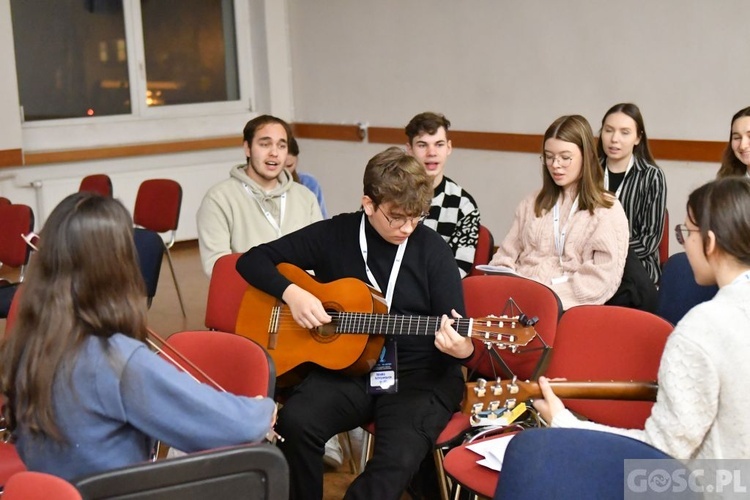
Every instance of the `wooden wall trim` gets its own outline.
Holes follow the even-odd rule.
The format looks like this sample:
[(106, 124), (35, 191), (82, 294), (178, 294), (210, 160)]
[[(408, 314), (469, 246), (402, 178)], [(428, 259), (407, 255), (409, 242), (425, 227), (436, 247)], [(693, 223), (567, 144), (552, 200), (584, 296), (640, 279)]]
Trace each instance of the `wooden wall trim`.
[(300, 122), (291, 124), (295, 137), (309, 139), (333, 140), (342, 141), (360, 142), (364, 139), (363, 130), (357, 125), (328, 124), (314, 123), (305, 123)]
[(187, 141), (182, 141), (139, 144), (99, 148), (28, 153), (25, 156), (25, 165), (36, 165), (40, 164), (95, 160), (124, 157), (177, 153), (234, 147), (242, 147), (242, 137), (220, 137)]
[[(241, 146), (242, 138), (232, 136), (184, 141), (139, 144), (87, 149), (23, 153), (21, 149), (0, 150), (0, 168), (20, 166), (95, 160), (124, 157), (190, 152)], [(460, 148), (508, 152), (539, 153), (543, 135), (451, 130), (450, 137), (454, 147)], [(703, 141), (660, 139), (650, 139), (649, 143), (656, 160), (720, 163), (726, 143), (718, 141)], [(292, 128), (298, 138), (355, 142), (364, 142), (363, 130), (357, 125), (310, 123), (293, 123)], [(402, 145), (407, 141), (403, 129), (392, 127), (368, 127), (366, 137), (368, 143)]]
[(0, 150), (0, 168), (21, 166), (23, 163), (23, 153), (21, 149), (9, 149), (7, 150)]

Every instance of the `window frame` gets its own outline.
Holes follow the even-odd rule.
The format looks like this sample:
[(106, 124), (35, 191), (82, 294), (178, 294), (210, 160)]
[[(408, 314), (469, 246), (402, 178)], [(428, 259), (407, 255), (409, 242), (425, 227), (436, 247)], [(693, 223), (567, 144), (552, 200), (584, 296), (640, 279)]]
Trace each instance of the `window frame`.
[(234, 10), (235, 48), (237, 64), (239, 99), (232, 101), (156, 106), (149, 107), (146, 103), (145, 53), (141, 17), (140, 0), (122, 0), (125, 25), (126, 46), (132, 108), (130, 114), (31, 121), (24, 121), (21, 113), (24, 151), (29, 152), (102, 147), (108, 145), (149, 143), (237, 135), (253, 110), (254, 96), (252, 39), (249, 5), (248, 0), (231, 0)]

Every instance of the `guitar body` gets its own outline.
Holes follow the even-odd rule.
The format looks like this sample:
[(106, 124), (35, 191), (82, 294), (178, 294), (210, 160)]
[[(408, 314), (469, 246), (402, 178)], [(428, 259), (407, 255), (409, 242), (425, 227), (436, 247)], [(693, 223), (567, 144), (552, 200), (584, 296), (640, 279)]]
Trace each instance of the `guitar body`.
[[(369, 372), (379, 357), (385, 339), (379, 335), (350, 334), (331, 332), (332, 328), (305, 329), (295, 322), (287, 305), (250, 285), (244, 295), (239, 311), (235, 331), (239, 334), (254, 340), (266, 349), (274, 362), (277, 376), (281, 376), (308, 362), (333, 370), (339, 370), (349, 375), (359, 375)], [(291, 281), (318, 298), (327, 311), (387, 314), (387, 306), (380, 293), (358, 279), (344, 278), (328, 283), (320, 283), (306, 272), (290, 264), (281, 263), (277, 267), (279, 272)]]

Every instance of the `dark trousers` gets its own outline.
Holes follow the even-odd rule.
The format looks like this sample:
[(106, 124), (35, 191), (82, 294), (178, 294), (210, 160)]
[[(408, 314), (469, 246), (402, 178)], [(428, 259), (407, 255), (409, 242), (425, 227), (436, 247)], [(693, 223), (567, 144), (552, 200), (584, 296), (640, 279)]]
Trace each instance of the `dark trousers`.
[(436, 396), (431, 386), (421, 390), (408, 386), (397, 393), (374, 396), (367, 393), (365, 378), (353, 378), (327, 371), (317, 371), (310, 374), (294, 391), (279, 413), (277, 425), (278, 432), (286, 439), (280, 445), (290, 466), (291, 496), (293, 500), (323, 498), (323, 457), (325, 443), (338, 433), (352, 429), (371, 421), (375, 422), (374, 452), (364, 471), (357, 477), (348, 490), (345, 499), (398, 500), (425, 456), (431, 451), (437, 437), (447, 423), (453, 411), (445, 406)]

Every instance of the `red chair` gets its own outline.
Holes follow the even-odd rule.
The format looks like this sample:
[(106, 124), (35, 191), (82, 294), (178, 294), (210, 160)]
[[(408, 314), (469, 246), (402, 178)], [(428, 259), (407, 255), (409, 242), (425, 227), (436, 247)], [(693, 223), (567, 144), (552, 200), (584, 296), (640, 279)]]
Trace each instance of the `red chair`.
[(11, 203), (11, 202), (8, 198), (4, 197), (0, 197), (0, 205), (10, 205)]
[(50, 499), (61, 500), (81, 500), (82, 497), (80, 493), (74, 486), (63, 479), (53, 475), (44, 473), (28, 471), (23, 471), (17, 473), (10, 478), (3, 489), (2, 496), (4, 500), (46, 500)]
[(669, 257), (669, 233), (670, 229), (669, 220), (669, 212), (665, 209), (663, 230), (661, 240), (659, 246), (659, 258), (660, 266), (663, 268), (665, 264)]
[(113, 197), (113, 192), (112, 183), (110, 177), (105, 174), (95, 174), (84, 177), (82, 180), (79, 187), (79, 192), (92, 192), (97, 193), (105, 197)]
[[(260, 345), (245, 337), (231, 333), (219, 331), (182, 331), (171, 335), (167, 340), (167, 345), (161, 347), (161, 356), (184, 369), (201, 382), (210, 384), (206, 375), (227, 391), (234, 394), (252, 397), (256, 396), (273, 397), (275, 388), (275, 369), (272, 359)], [(182, 356), (191, 362), (194, 367), (183, 360)]]
[(165, 245), (168, 262), (178, 296), (183, 316), (186, 317), (184, 305), (169, 249), (174, 245), (181, 208), (182, 190), (180, 184), (173, 180), (167, 179), (153, 179), (142, 182), (137, 192), (133, 216), (134, 224), (141, 227), (160, 233), (170, 232), (170, 240)]
[(13, 444), (0, 442), (0, 487), (6, 485), (12, 476), (27, 469), (21, 460), (14, 445)]
[(483, 275), (483, 272), (476, 269), (476, 265), (484, 265), (489, 263), (492, 257), (494, 248), (494, 239), (489, 229), (482, 225), (479, 225), (479, 232), (478, 241), (475, 254), (472, 271), (469, 274), (469, 276), (478, 276)]
[(0, 318), (6, 318), (14, 294), (18, 284), (22, 282), (32, 249), (22, 237), (34, 230), (34, 215), (32, 209), (26, 205), (16, 204), (0, 205), (0, 266), (6, 266), (19, 269), (18, 279), (14, 281), (6, 280), (0, 280)]
[(535, 379), (543, 373), (546, 354), (554, 344), (559, 320), (562, 313), (562, 305), (558, 296), (548, 287), (538, 282), (518, 276), (506, 275), (484, 275), (467, 277), (462, 281), (467, 317), (474, 318), (501, 314), (508, 300), (512, 298), (518, 307), (529, 317), (536, 316), (539, 320), (535, 326), (538, 336), (527, 346), (515, 353), (495, 348), (493, 353), (478, 340), (473, 338), (475, 349), (483, 349), (487, 355), (480, 363), (477, 370), (483, 377), (495, 378), (496, 374), (506, 378), (510, 378), (498, 361), (495, 353), (499, 356), (513, 374), (522, 379)]
[[(671, 324), (656, 315), (631, 308), (601, 305), (585, 305), (571, 308), (564, 313), (559, 323), (550, 362), (545, 375), (551, 378), (564, 377), (571, 381), (655, 381), (665, 343), (673, 328)], [(570, 410), (583, 415), (593, 421), (613, 426), (629, 428), (643, 428), (653, 406), (653, 402), (568, 399), (564, 402)], [(446, 473), (463, 487), (481, 496), (493, 497), (499, 474), (475, 463), (479, 456), (462, 445), (452, 450), (446, 455), (445, 464)]]
[(205, 319), (205, 326), (210, 329), (234, 333), (238, 314), (248, 284), (239, 274), (236, 270), (236, 263), (242, 253), (235, 253), (222, 256), (215, 262), (210, 281), (209, 286)]
[[(656, 381), (662, 353), (667, 339), (673, 328), (672, 324), (656, 315), (635, 309), (613, 306), (577, 306), (565, 312), (558, 326), (557, 338), (546, 375), (551, 378), (564, 377), (570, 380), (591, 380), (595, 381), (620, 380)], [(617, 427), (642, 429), (651, 411), (653, 402), (565, 400), (566, 406), (593, 421)]]

